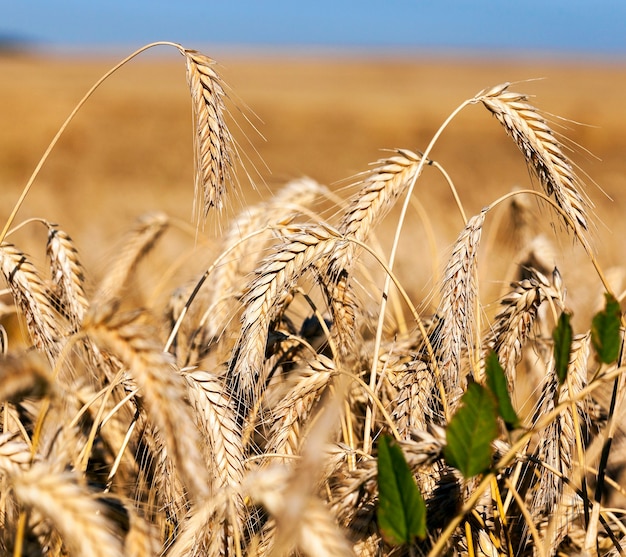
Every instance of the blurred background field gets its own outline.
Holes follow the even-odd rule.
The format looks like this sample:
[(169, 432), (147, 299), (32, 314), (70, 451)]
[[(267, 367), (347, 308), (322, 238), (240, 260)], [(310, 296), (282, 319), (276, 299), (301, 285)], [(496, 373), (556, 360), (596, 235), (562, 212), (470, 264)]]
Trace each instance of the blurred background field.
[[(569, 61), (488, 60), (396, 57), (234, 56), (218, 57), (218, 70), (231, 88), (229, 108), (238, 126), (231, 124), (250, 179), (239, 175), (246, 204), (267, 197), (291, 179), (307, 175), (338, 190), (392, 148), (423, 150), (453, 108), (483, 88), (507, 81), (515, 82), (511, 90), (532, 94), (531, 101), (547, 112), (555, 128), (571, 142), (573, 160), (586, 175), (587, 190), (601, 220), (597, 233), (600, 260), (607, 266), (623, 263), (625, 227), (622, 216), (626, 192), (626, 132), (623, 93), (626, 88), (626, 67), (615, 63), (576, 63)], [(193, 195), (193, 161), (191, 111), (182, 57), (150, 57), (136, 59), (116, 73), (95, 93), (68, 128), (38, 178), (16, 221), (38, 216), (59, 223), (74, 237), (88, 268), (96, 273), (106, 251), (139, 214), (159, 210), (191, 223)], [(0, 58), (3, 86), (0, 90), (0, 212), (3, 223), (52, 136), (88, 88), (118, 60), (114, 58), (13, 55)], [(431, 154), (451, 175), (470, 215), (514, 187), (528, 188), (532, 183), (518, 149), (481, 105), (466, 108), (444, 133)], [(427, 210), (442, 246), (451, 243), (462, 226), (448, 189), (439, 174), (426, 171), (416, 194)], [(234, 212), (242, 203), (240, 196), (232, 195), (225, 204)]]

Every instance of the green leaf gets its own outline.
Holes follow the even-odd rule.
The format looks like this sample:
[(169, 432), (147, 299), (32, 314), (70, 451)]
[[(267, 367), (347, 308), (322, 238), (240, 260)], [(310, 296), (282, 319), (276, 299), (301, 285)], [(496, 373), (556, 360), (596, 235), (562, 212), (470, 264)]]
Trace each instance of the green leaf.
[(573, 334), (572, 327), (570, 323), (571, 315), (566, 312), (562, 312), (559, 318), (557, 326), (553, 332), (554, 348), (555, 370), (560, 386), (564, 383), (567, 377)]
[(591, 330), (592, 342), (601, 362), (607, 364), (615, 362), (619, 356), (620, 346), (620, 334), (621, 312), (619, 302), (611, 295), (607, 293), (605, 295), (606, 302), (605, 309), (594, 316)]
[(452, 418), (446, 430), (446, 446), (444, 450), (444, 455), (448, 463), (459, 470), (466, 479), (486, 471), (490, 468), (492, 453), (491, 443), (498, 436), (497, 413), (497, 404), (491, 393), (485, 388), (476, 383), (470, 383), (466, 392), (461, 399), (461, 407)]
[(378, 522), (381, 533), (386, 542), (392, 545), (411, 544), (416, 537), (422, 539), (426, 538), (426, 505), (409, 467), (400, 448), (391, 437), (381, 436), (378, 445), (378, 487), (379, 491)]
[(508, 383), (503, 369), (498, 359), (497, 355), (494, 351), (490, 351), (486, 359), (486, 369), (487, 385), (495, 397), (498, 405), (499, 414), (502, 418), (508, 430), (510, 431), (519, 427), (520, 423), (519, 419), (513, 407), (508, 389)]

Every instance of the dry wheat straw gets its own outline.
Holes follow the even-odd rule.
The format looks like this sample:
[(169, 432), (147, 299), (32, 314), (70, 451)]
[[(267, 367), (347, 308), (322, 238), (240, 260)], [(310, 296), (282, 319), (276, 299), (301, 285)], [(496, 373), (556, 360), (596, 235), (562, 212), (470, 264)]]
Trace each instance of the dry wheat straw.
[(50, 225), (48, 234), (47, 251), (50, 262), (53, 293), (57, 298), (60, 310), (68, 319), (72, 330), (76, 330), (82, 321), (83, 317), (88, 305), (84, 289), (84, 272), (78, 257), (78, 253), (70, 237), (62, 230)]
[(106, 507), (98, 501), (83, 483), (83, 479), (74, 473), (66, 472), (55, 472), (45, 463), (35, 463), (29, 470), (10, 476), (10, 484), (17, 500), (25, 506), (35, 509), (52, 522), (61, 535), (64, 545), (69, 549), (70, 555), (80, 556), (107, 557), (123, 556), (121, 538), (115, 534), (114, 524), (106, 518)]
[(588, 217), (589, 203), (582, 193), (582, 185), (571, 164), (563, 152), (560, 144), (551, 128), (535, 107), (527, 102), (528, 96), (508, 91), (508, 83), (481, 92), (476, 97), (476, 102), (481, 102), (498, 120), (517, 145), (530, 168), (537, 176), (546, 194), (553, 198), (570, 220), (564, 219), (567, 226), (572, 227), (575, 234), (587, 245), (585, 233), (588, 229)]
[(184, 379), (174, 368), (171, 356), (162, 351), (158, 336), (142, 312), (120, 313), (108, 313), (105, 308), (97, 308), (100, 314), (93, 311), (88, 314), (85, 321), (85, 331), (96, 344), (107, 348), (127, 366), (131, 375), (141, 389), (143, 407), (164, 438), (167, 452), (192, 500), (201, 500), (209, 495), (209, 476), (198, 450), (201, 440), (191, 409), (186, 402), (187, 391)]
[(195, 210), (198, 220), (206, 218), (211, 208), (221, 209), (227, 184), (231, 177), (233, 161), (233, 141), (224, 119), (224, 98), (225, 94), (222, 80), (213, 69), (215, 62), (206, 56), (194, 50), (184, 50), (187, 72), (187, 81), (191, 93), (194, 125), (195, 173), (195, 195), (197, 205), (202, 199), (202, 211), (198, 205)]

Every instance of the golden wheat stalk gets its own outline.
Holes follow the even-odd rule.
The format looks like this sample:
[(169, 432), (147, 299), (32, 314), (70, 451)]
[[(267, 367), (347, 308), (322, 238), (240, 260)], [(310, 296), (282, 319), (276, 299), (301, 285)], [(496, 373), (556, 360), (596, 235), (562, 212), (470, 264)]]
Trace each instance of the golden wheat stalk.
[(442, 324), (438, 332), (438, 351), (444, 389), (447, 397), (456, 397), (462, 376), (462, 356), (465, 351), (471, 353), (475, 349), (477, 324), (475, 311), (478, 298), (478, 286), (476, 278), (476, 270), (477, 253), (487, 209), (470, 219), (460, 234), (455, 243), (444, 273), (441, 298), (438, 311)]

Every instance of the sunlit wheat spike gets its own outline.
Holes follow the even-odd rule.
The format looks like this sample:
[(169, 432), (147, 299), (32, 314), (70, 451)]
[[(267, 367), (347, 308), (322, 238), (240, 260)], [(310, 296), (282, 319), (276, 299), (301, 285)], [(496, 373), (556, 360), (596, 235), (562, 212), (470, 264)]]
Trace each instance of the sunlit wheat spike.
[(434, 378), (433, 373), (423, 361), (413, 360), (406, 365), (403, 370), (397, 373), (396, 385), (397, 393), (394, 402), (392, 416), (401, 438), (406, 439), (410, 438), (412, 430), (425, 430), (430, 400), (434, 386)]
[(583, 243), (587, 243), (585, 233), (588, 229), (590, 203), (583, 193), (582, 185), (555, 134), (537, 108), (527, 102), (528, 96), (508, 91), (508, 83), (480, 92), (475, 98), (476, 102), (481, 102), (498, 120), (520, 149), (529, 167), (537, 177), (546, 194), (554, 199), (567, 217), (563, 219), (567, 226), (570, 226)]
[(89, 312), (85, 318), (84, 331), (99, 348), (108, 350), (123, 362), (141, 390), (142, 404), (148, 415), (163, 437), (167, 451), (183, 484), (187, 488), (189, 497), (193, 499), (201, 499), (208, 496), (210, 483), (208, 473), (198, 448), (203, 444), (191, 409), (186, 400), (187, 390), (184, 379), (174, 367), (171, 355), (163, 352), (159, 337), (143, 311), (123, 313)]
[(187, 80), (191, 95), (194, 121), (195, 173), (195, 191), (196, 203), (202, 202), (202, 210), (198, 205), (195, 211), (198, 217), (206, 218), (211, 208), (221, 209), (228, 182), (233, 172), (233, 141), (224, 118), (225, 109), (224, 100), (225, 93), (222, 80), (214, 70), (215, 62), (208, 57), (194, 50), (185, 50), (187, 73)]
[(118, 297), (126, 283), (143, 257), (152, 249), (169, 224), (169, 217), (163, 213), (155, 213), (142, 216), (125, 236), (123, 248), (117, 257), (112, 263), (100, 284), (98, 290), (92, 302), (95, 305), (104, 305)]
[(222, 244), (222, 252), (229, 252), (225, 262), (217, 267), (210, 282), (210, 301), (209, 306), (211, 318), (206, 323), (208, 339), (217, 336), (223, 329), (229, 318), (233, 299), (242, 295), (242, 288), (245, 276), (253, 270), (260, 260), (272, 234), (270, 227), (283, 225), (290, 222), (295, 216), (304, 211), (316, 200), (329, 191), (326, 187), (309, 178), (302, 178), (288, 182), (270, 201), (248, 207), (242, 211), (229, 227)]
[(32, 451), (28, 444), (24, 441), (19, 439), (13, 432), (9, 431), (0, 434), (0, 474), (16, 474), (21, 470), (25, 470), (29, 468), (33, 459)]
[(374, 168), (368, 172), (359, 191), (355, 195), (346, 210), (339, 227), (340, 232), (345, 235), (353, 237), (359, 241), (365, 241), (372, 228), (386, 215), (400, 195), (407, 189), (412, 180), (416, 179), (416, 173), (422, 157), (408, 150), (403, 149), (396, 151), (393, 156), (380, 160)]
[(55, 472), (45, 463), (36, 463), (28, 470), (12, 475), (9, 480), (16, 498), (22, 504), (37, 511), (49, 520), (60, 534), (64, 544), (72, 555), (100, 557), (119, 557), (124, 556), (120, 534), (115, 526), (106, 516), (105, 506), (96, 499), (91, 491), (85, 486), (82, 478), (72, 472)]
[(328, 385), (335, 372), (332, 360), (320, 355), (317, 360), (307, 362), (289, 376), (287, 392), (277, 404), (271, 404), (272, 425), (268, 436), (266, 453), (291, 454), (299, 454), (300, 448), (304, 440), (304, 426), (309, 418), (314, 404)]
[(36, 268), (21, 251), (11, 244), (1, 244), (0, 249), (0, 269), (11, 292), (14, 301), (25, 321), (34, 346), (45, 354), (53, 361), (59, 353), (61, 336), (58, 325), (58, 318), (53, 309), (50, 296)]
[(299, 493), (291, 494), (286, 488), (290, 478), (288, 469), (275, 466), (250, 473), (246, 478), (245, 485), (253, 500), (262, 504), (272, 517), (276, 519), (277, 527), (276, 546), (272, 549), (279, 554), (291, 554), (294, 549), (310, 557), (318, 556), (337, 557), (353, 555), (352, 549), (345, 535), (341, 532), (328, 508), (316, 497)]
[(69, 236), (63, 231), (56, 227), (50, 225), (48, 234), (47, 251), (51, 269), (51, 279), (55, 295), (58, 301), (60, 310), (68, 319), (73, 330), (77, 329), (89, 304), (84, 291), (84, 271), (79, 259), (77, 250)]
[(487, 349), (494, 349), (511, 385), (515, 385), (516, 367), (521, 360), (523, 347), (531, 331), (536, 318), (539, 307), (549, 297), (556, 297), (554, 290), (546, 277), (534, 269), (527, 269), (528, 278), (512, 284), (513, 289), (500, 301), (502, 308), (495, 317), (493, 325), (484, 343)]
[(238, 486), (242, 481), (244, 469), (244, 455), (241, 428), (236, 421), (231, 399), (225, 391), (222, 380), (206, 371), (196, 370), (183, 375), (187, 382), (190, 402), (195, 410), (198, 421), (206, 443), (209, 468), (215, 480), (215, 490), (230, 486)]
[(487, 209), (470, 219), (455, 243), (444, 273), (441, 300), (438, 310), (442, 323), (438, 336), (438, 350), (443, 382), (446, 392), (452, 394), (460, 384), (462, 354), (464, 350), (471, 350), (475, 344), (476, 324), (475, 314), (478, 288), (476, 273), (476, 258)]
[(242, 316), (242, 331), (236, 347), (229, 371), (229, 382), (238, 401), (249, 407), (256, 396), (260, 394), (259, 374), (263, 368), (266, 347), (271, 323), (282, 309), (290, 294), (291, 289), (312, 264), (320, 264), (333, 252), (341, 239), (331, 228), (314, 225), (294, 226), (283, 228), (284, 238), (258, 268), (252, 281), (248, 287), (243, 302), (245, 310)]

